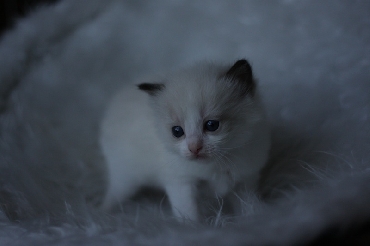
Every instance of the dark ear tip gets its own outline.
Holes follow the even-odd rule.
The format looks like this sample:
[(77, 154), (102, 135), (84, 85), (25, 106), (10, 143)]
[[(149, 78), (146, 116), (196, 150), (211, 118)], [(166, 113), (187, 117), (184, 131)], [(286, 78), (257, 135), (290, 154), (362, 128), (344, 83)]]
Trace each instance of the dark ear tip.
[(239, 66), (244, 65), (249, 65), (250, 66), (249, 62), (245, 59), (241, 59), (237, 61), (236, 60), (235, 65), (241, 65)]
[(252, 68), (249, 62), (245, 59), (241, 59), (237, 61), (236, 61), (228, 71), (226, 74), (228, 76), (234, 77), (236, 75), (243, 75), (247, 78), (253, 79), (253, 75)]
[(234, 65), (236, 67), (244, 67), (251, 72), (252, 70), (252, 68), (249, 62), (245, 59), (241, 59), (237, 61), (236, 61)]
[(138, 89), (143, 90), (147, 90), (148, 88), (148, 83), (142, 83), (137, 85)]
[(255, 90), (255, 81), (253, 77), (253, 74), (251, 66), (247, 60), (245, 59), (241, 59), (237, 61), (236, 61), (226, 73), (226, 77), (231, 78), (231, 80), (240, 85), (241, 86), (241, 90), (243, 94), (249, 94), (253, 95)]
[(165, 88), (165, 86), (164, 84), (150, 83), (142, 83), (137, 85), (137, 87), (141, 90), (145, 91), (146, 92), (150, 95), (154, 95), (161, 91)]

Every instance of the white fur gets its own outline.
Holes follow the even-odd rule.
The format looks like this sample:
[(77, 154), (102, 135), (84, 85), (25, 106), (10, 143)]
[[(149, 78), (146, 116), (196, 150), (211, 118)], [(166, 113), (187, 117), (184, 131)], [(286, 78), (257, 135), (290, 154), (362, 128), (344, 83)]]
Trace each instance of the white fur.
[[(220, 76), (227, 71), (228, 66), (220, 66), (209, 63), (203, 63), (170, 75), (162, 79), (165, 86), (163, 90), (151, 96), (140, 90), (134, 85), (125, 86), (112, 100), (102, 124), (101, 144), (108, 166), (108, 177), (109, 183), (107, 195), (104, 202), (105, 209), (110, 209), (114, 204), (127, 199), (143, 186), (156, 186), (164, 189), (169, 197), (174, 214), (178, 217), (184, 217), (194, 220), (198, 220), (198, 213), (196, 205), (196, 185), (199, 180), (207, 181), (218, 196), (224, 196), (233, 189), (236, 184), (241, 182), (250, 188), (255, 188), (259, 173), (266, 160), (270, 142), (268, 125), (258, 95), (246, 95), (238, 99), (234, 89), (236, 82)], [(220, 127), (215, 132), (203, 131), (203, 124), (208, 120), (220, 120)], [(177, 139), (173, 136), (171, 130), (172, 126), (180, 126), (184, 129), (185, 135)], [(194, 143), (201, 143), (202, 147), (199, 153), (199, 159), (190, 150)]]
[[(370, 60), (369, 1), (269, 1), (232, 1), (182, 1), (62, 0), (55, 6), (46, 7), (28, 16), (12, 30), (3, 36), (0, 45), (0, 62), (1, 104), (5, 107), (0, 119), (0, 175), (2, 204), (18, 213), (20, 217), (16, 222), (9, 219), (2, 208), (0, 212), (0, 245), (195, 245), (306, 245), (317, 244), (316, 239), (331, 232), (334, 239), (352, 243), (345, 238), (367, 239), (357, 236), (362, 222), (367, 226), (370, 216), (370, 156), (369, 152), (370, 122), (369, 64)], [(178, 223), (167, 219), (167, 206), (162, 206), (160, 212), (157, 203), (129, 202), (127, 207), (112, 216), (94, 207), (89, 207), (79, 194), (87, 192), (101, 198), (94, 190), (97, 186), (104, 188), (104, 172), (99, 169), (91, 174), (91, 169), (85, 167), (100, 162), (97, 140), (97, 126), (101, 110), (105, 105), (105, 98), (117, 84), (125, 84), (138, 76), (204, 58), (215, 60), (231, 60), (244, 55), (253, 61), (256, 75), (260, 80), (261, 91), (272, 127), (272, 160), (265, 184), (268, 193), (272, 193), (272, 202), (268, 204), (256, 199), (256, 192), (241, 194), (243, 214), (232, 218), (218, 213), (203, 225)], [(9, 92), (10, 98), (3, 97), (4, 90)]]

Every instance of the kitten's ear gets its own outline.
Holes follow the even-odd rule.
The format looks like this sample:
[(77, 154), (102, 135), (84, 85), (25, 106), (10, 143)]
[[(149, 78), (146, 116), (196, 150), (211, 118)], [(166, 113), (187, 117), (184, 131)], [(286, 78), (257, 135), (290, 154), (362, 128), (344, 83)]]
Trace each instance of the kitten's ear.
[(253, 97), (255, 90), (256, 84), (254, 80), (251, 65), (249, 64), (247, 60), (243, 59), (236, 61), (235, 64), (226, 72), (226, 77), (238, 83), (241, 85), (242, 93), (245, 94), (251, 94)]
[(139, 89), (144, 91), (148, 93), (149, 95), (154, 96), (165, 88), (165, 86), (164, 84), (156, 83), (142, 83), (138, 85), (137, 85)]

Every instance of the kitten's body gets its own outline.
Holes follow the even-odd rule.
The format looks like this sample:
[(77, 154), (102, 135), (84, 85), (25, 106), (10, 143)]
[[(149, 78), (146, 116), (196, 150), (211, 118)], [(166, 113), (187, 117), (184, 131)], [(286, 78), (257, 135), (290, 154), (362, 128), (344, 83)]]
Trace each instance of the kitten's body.
[[(109, 186), (104, 205), (106, 209), (130, 197), (142, 186), (154, 186), (163, 188), (169, 197), (174, 213), (177, 217), (184, 217), (194, 220), (198, 219), (196, 200), (196, 185), (199, 180), (206, 180), (218, 196), (223, 196), (232, 190), (235, 185), (241, 182), (252, 188), (255, 185), (260, 171), (266, 160), (270, 142), (269, 130), (258, 95), (249, 65), (246, 61), (242, 60), (231, 68), (207, 63), (201, 64), (174, 74), (168, 75), (156, 84), (142, 84), (138, 87), (148, 93), (141, 92), (135, 85), (128, 85), (115, 96), (108, 109), (102, 125), (101, 144), (108, 164)], [(172, 126), (181, 126), (183, 136), (175, 137), (171, 131)], [(216, 121), (220, 124), (214, 131)], [(204, 126), (210, 121), (211, 126)]]

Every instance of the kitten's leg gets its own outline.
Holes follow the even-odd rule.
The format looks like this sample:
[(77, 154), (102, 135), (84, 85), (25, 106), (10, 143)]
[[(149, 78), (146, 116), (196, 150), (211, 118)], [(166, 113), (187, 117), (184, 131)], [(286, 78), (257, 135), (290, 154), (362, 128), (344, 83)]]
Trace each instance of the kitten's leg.
[(174, 215), (180, 219), (182, 218), (189, 219), (193, 221), (198, 221), (198, 212), (196, 200), (196, 188), (194, 184), (186, 183), (187, 184), (181, 183), (171, 183), (165, 188), (171, 204), (172, 210)]

